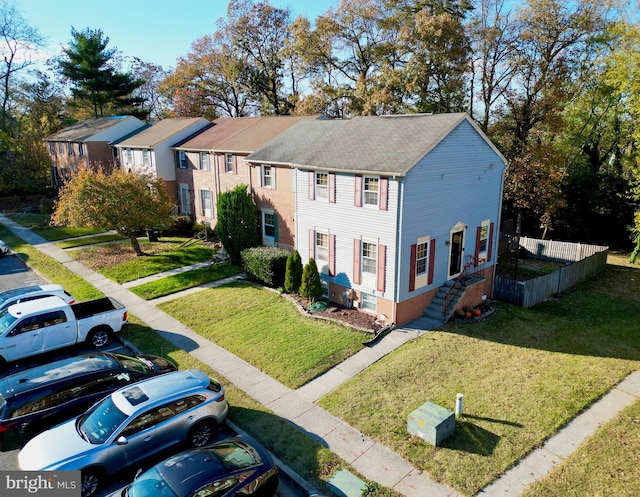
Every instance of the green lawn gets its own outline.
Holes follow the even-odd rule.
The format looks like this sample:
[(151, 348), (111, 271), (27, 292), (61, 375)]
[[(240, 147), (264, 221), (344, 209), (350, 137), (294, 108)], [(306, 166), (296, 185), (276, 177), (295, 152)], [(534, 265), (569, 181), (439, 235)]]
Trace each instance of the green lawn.
[(172, 269), (210, 260), (213, 254), (212, 248), (204, 244), (191, 244), (187, 246), (181, 246), (189, 239), (177, 237), (163, 237), (157, 242), (149, 242), (145, 240), (140, 240), (141, 249), (148, 255), (137, 257), (130, 244), (122, 243), (86, 247), (70, 250), (71, 256), (107, 277), (119, 283), (124, 283)]
[[(480, 323), (449, 325), (410, 343), (378, 362), (319, 402), (323, 407), (374, 439), (398, 452), (417, 467), (426, 470), (432, 477), (457, 489), (467, 495), (473, 495), (563, 426), (630, 372), (640, 367), (640, 337), (638, 323), (640, 312), (640, 270), (609, 265), (604, 274), (565, 294), (561, 300), (540, 305), (528, 310), (498, 303), (494, 315)], [(442, 447), (433, 448), (418, 438), (409, 437), (406, 428), (408, 414), (428, 400), (453, 410), (458, 392), (464, 393), (464, 416), (458, 420), (455, 433)]]
[(78, 228), (62, 227), (57, 227), (49, 225), (50, 219), (50, 214), (30, 213), (7, 213), (6, 215), (14, 221), (23, 226), (32, 229), (32, 231), (49, 241), (55, 241), (82, 236), (102, 233), (106, 229), (98, 228), (94, 228), (82, 227)]
[(163, 278), (131, 288), (130, 291), (147, 300), (169, 295), (185, 289), (191, 288), (229, 277), (241, 272), (241, 268), (228, 264), (217, 264), (211, 266), (192, 270)]
[[(476, 493), (601, 396), (629, 372), (640, 368), (640, 335), (637, 328), (640, 311), (640, 268), (610, 264), (604, 273), (558, 299), (527, 310), (499, 303), (493, 316), (479, 323), (448, 325), (411, 342), (381, 360), (320, 401), (321, 405), (372, 438), (391, 448), (435, 478), (469, 496)], [(276, 293), (244, 283), (207, 290), (161, 305), (163, 309), (196, 331), (294, 388), (359, 350), (362, 337), (339, 326), (307, 319)], [(638, 401), (601, 430), (549, 476), (528, 490), (527, 497), (577, 495), (631, 497), (639, 494), (640, 445), (638, 435), (640, 405)], [(226, 385), (232, 405), (231, 419), (254, 435), (303, 476), (323, 480), (344, 463), (231, 386)], [(437, 449), (408, 436), (406, 429), (407, 414), (428, 400), (452, 409), (458, 392), (464, 393), (464, 415), (458, 420), (455, 434)], [(89, 285), (20, 240), (0, 228), (0, 236), (42, 274), (70, 289), (79, 300), (87, 299)], [(157, 350), (157, 336), (141, 325), (128, 336), (142, 337), (143, 351)], [(161, 352), (179, 355), (182, 367), (195, 363), (192, 357), (163, 341)], [(156, 261), (156, 270), (166, 270), (174, 260)], [(371, 496), (394, 495), (387, 489), (378, 489)], [(130, 264), (148, 267), (144, 257)], [(111, 266), (118, 267), (124, 257), (116, 257)]]
[(177, 319), (201, 335), (257, 367), (289, 387), (296, 388), (362, 349), (362, 342), (367, 335), (333, 323), (311, 319), (301, 314), (292, 303), (281, 297), (279, 293), (242, 282), (205, 290), (158, 305), (160, 309)]
[(104, 234), (96, 234), (90, 237), (78, 236), (74, 238), (69, 238), (62, 241), (59, 241), (55, 244), (62, 249), (67, 249), (90, 245), (102, 243), (121, 241), (119, 242), (128, 242), (128, 239), (116, 233), (106, 233)]

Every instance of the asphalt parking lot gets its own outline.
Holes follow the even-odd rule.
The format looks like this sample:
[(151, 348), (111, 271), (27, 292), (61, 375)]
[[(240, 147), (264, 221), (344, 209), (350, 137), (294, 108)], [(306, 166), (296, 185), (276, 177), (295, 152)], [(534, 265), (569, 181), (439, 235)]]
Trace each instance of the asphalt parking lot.
[[(0, 258), (0, 291), (17, 287), (41, 284), (47, 282), (15, 256), (9, 255)], [(6, 369), (0, 371), (0, 378), (8, 374), (41, 364), (49, 363), (66, 357), (94, 351), (91, 347), (82, 344), (54, 352), (25, 359), (15, 363), (10, 363)], [(109, 484), (96, 494), (96, 497), (103, 497), (129, 483), (133, 478), (138, 468), (132, 469), (109, 478)], [(18, 449), (3, 451), (0, 446), (0, 470), (19, 470), (17, 462)], [(297, 486), (281, 475), (279, 489), (276, 497), (297, 497), (304, 495)], [(117, 341), (113, 342), (103, 350), (126, 353), (131, 351)], [(236, 434), (226, 425), (216, 434), (216, 441)], [(165, 454), (158, 458), (147, 462), (142, 469), (144, 470), (170, 454)]]

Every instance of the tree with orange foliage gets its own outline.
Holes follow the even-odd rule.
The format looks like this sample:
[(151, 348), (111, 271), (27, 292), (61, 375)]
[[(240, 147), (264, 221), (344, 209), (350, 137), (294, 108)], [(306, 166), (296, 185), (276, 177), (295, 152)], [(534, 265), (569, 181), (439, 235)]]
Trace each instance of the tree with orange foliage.
[(119, 234), (128, 238), (137, 255), (144, 255), (136, 235), (143, 229), (166, 226), (172, 222), (171, 211), (173, 204), (166, 191), (163, 180), (146, 173), (128, 172), (118, 169), (107, 175), (101, 170), (95, 171), (83, 169), (63, 186), (54, 208), (51, 223), (55, 225), (65, 225), (73, 227), (96, 227), (114, 230)]

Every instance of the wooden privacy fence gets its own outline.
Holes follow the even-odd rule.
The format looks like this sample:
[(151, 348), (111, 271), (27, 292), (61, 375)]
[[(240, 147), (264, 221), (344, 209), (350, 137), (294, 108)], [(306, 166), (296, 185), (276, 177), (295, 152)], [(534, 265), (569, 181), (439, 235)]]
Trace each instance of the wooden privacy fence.
[(494, 282), (493, 293), (493, 299), (522, 306), (528, 308), (546, 300), (551, 296), (575, 286), (604, 269), (608, 252), (608, 247), (533, 239), (522, 237), (520, 241), (520, 246), (527, 250), (529, 258), (552, 261), (566, 264), (555, 271), (531, 280), (519, 281), (496, 275)]

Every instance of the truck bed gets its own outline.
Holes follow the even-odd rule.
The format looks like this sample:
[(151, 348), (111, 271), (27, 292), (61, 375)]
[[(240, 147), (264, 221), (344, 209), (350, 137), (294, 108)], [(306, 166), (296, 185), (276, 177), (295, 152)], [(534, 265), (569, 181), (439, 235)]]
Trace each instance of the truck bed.
[(70, 306), (74, 314), (78, 320), (91, 316), (118, 309), (123, 309), (124, 307), (120, 302), (110, 297), (106, 297), (98, 299), (73, 304)]

